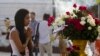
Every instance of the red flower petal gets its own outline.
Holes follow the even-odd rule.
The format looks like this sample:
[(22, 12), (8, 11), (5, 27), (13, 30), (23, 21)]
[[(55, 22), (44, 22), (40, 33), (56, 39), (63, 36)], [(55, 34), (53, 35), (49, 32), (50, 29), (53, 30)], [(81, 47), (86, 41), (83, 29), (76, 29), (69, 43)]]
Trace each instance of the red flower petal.
[(80, 5), (79, 10), (83, 11), (87, 9), (85, 6), (81, 6)]
[(96, 25), (100, 25), (100, 19), (95, 19), (95, 21)]
[(50, 26), (54, 20), (54, 17), (52, 15), (50, 18), (49, 16), (48, 22), (48, 26)]
[(79, 50), (81, 49), (77, 46), (73, 46), (73, 49), (75, 50)]
[(69, 46), (69, 48), (67, 48), (67, 51), (71, 51), (72, 50)]
[(78, 19), (74, 19), (73, 23), (75, 28), (77, 28), (75, 29), (80, 31), (83, 30), (84, 26), (80, 24), (80, 20)]
[(66, 12), (67, 15), (70, 15), (70, 12)]
[(75, 4), (72, 6), (75, 8), (78, 6)]

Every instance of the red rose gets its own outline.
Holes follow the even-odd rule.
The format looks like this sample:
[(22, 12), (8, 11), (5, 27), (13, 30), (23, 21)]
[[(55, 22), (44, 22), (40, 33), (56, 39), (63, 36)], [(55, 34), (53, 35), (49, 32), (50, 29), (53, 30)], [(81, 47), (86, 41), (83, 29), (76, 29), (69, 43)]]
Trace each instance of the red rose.
[(72, 48), (68, 47), (70, 48), (66, 48), (68, 52), (69, 51), (72, 51)]
[(67, 24), (73, 23), (74, 19), (72, 18), (68, 18), (66, 21)]
[(54, 17), (52, 16), (48, 18), (50, 19), (49, 20), (52, 22), (54, 21)]
[(96, 25), (100, 25), (100, 19), (95, 19), (95, 21)]
[(48, 22), (48, 26), (50, 26), (54, 20), (54, 17), (52, 15), (50, 18), (49, 16)]
[(66, 30), (68, 26), (65, 26), (63, 30), (64, 32)]
[(72, 19), (70, 18), (66, 20), (66, 24), (68, 25), (73, 24), (75, 28), (75, 29), (80, 31), (83, 30), (84, 26), (80, 24), (80, 19)]
[(87, 9), (85, 6), (81, 6), (80, 5), (79, 10), (83, 11)]
[(70, 12), (66, 12), (67, 15), (70, 15)]
[(93, 15), (94, 14), (90, 12), (89, 14), (93, 17), (93, 19), (97, 18)]
[(81, 49), (77, 46), (73, 46), (73, 49), (78, 50), (79, 50)]
[(78, 19), (74, 19), (73, 23), (75, 28), (77, 28), (75, 29), (80, 31), (83, 30), (84, 26), (80, 24), (80, 20)]
[(78, 6), (75, 4), (72, 6), (75, 8)]
[(52, 25), (51, 24), (50, 20), (49, 22), (48, 20), (48, 26)]

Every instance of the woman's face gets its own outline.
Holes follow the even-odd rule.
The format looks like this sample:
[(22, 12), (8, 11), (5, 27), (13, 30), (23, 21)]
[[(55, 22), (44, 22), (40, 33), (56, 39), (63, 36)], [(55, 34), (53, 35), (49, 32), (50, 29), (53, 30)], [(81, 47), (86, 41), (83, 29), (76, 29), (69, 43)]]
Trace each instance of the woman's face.
[(24, 25), (27, 26), (28, 26), (30, 21), (30, 17), (29, 14), (27, 14), (24, 19)]

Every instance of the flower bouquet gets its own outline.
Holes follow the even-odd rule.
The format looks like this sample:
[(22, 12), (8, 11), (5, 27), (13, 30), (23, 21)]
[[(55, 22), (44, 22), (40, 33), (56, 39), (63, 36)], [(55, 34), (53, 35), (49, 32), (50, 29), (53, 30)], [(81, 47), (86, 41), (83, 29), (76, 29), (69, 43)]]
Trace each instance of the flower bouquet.
[(93, 16), (87, 9), (87, 7), (83, 6), (79, 6), (79, 7), (78, 9), (76, 4), (74, 4), (73, 7), (74, 8), (72, 12), (66, 12), (66, 16), (65, 14), (62, 18), (61, 16), (60, 19), (56, 19), (52, 24), (55, 28), (56, 25), (60, 26), (58, 25), (62, 26), (62, 24), (64, 28), (60, 31), (59, 32), (63, 34), (65, 37), (65, 38), (69, 37), (69, 39), (76, 40), (85, 40), (94, 41), (97, 37), (99, 33), (100, 29), (100, 20), (94, 17)]

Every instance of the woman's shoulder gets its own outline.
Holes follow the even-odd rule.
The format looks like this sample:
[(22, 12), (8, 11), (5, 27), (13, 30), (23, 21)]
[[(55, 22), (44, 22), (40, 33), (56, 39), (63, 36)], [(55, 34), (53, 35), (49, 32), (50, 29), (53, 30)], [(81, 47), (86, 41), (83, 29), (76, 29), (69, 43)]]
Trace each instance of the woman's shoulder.
[(19, 35), (18, 32), (15, 27), (11, 29), (10, 34), (10, 38), (14, 39)]
[(10, 32), (11, 33), (18, 33), (17, 29), (14, 27), (13, 27)]

